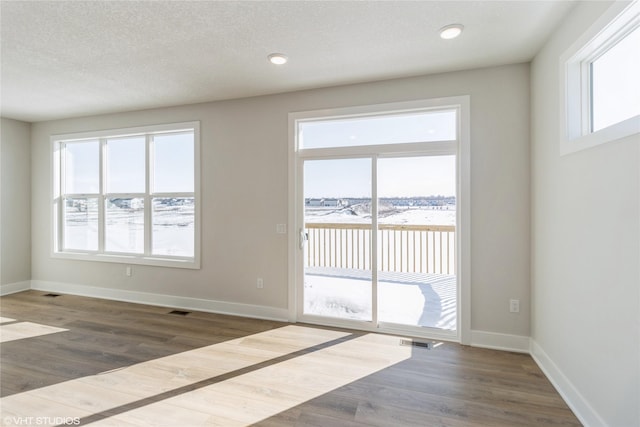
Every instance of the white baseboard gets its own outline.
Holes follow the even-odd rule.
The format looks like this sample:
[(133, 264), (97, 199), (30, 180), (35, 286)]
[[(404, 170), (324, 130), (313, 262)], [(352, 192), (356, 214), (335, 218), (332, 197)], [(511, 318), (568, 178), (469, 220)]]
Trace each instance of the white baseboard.
[(607, 427), (607, 423), (602, 419), (594, 409), (571, 382), (534, 339), (532, 337), (530, 353), (534, 360), (579, 420), (585, 427)]
[(529, 353), (530, 347), (530, 338), (527, 336), (514, 335), (474, 330), (471, 330), (471, 340), (470, 345), (476, 347), (523, 353)]
[(0, 296), (8, 295), (11, 294), (24, 291), (31, 289), (31, 281), (22, 281), (13, 283), (0, 285)]
[(264, 306), (219, 301), (177, 296), (156, 294), (142, 292), (96, 287), (74, 284), (37, 280), (32, 280), (30, 289), (106, 299), (120, 301), (168, 307), (187, 310), (192, 310), (261, 319), (288, 322), (288, 310)]

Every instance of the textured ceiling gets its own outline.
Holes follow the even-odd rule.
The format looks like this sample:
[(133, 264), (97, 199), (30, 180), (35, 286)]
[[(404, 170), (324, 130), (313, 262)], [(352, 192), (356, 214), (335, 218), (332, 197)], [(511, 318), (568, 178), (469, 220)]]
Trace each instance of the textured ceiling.
[[(529, 61), (574, 4), (567, 1), (259, 1), (13, 1), (1, 0), (0, 84), (2, 116), (27, 121), (36, 121), (235, 98)], [(456, 40), (440, 40), (437, 29), (452, 23), (464, 23), (466, 32)], [(286, 66), (277, 67), (267, 62), (266, 57), (271, 52), (283, 52), (291, 58)]]

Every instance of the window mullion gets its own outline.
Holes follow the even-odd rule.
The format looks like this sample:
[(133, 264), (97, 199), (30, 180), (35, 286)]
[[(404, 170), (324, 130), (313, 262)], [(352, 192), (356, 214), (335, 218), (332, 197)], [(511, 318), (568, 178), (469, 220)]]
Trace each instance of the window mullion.
[(371, 158), (371, 216), (372, 220), (371, 227), (371, 249), (371, 257), (370, 261), (371, 265), (372, 281), (372, 324), (377, 327), (379, 326), (379, 320), (378, 315), (379, 289), (378, 272), (379, 268), (378, 263), (378, 212), (379, 205), (378, 196), (378, 156), (374, 154)]
[(106, 205), (105, 201), (106, 187), (106, 154), (106, 139), (102, 137), (99, 141), (99, 183), (98, 206), (98, 252), (102, 254), (105, 250), (105, 231), (106, 211), (105, 213)]
[(58, 212), (57, 219), (57, 230), (58, 232), (56, 238), (57, 249), (63, 251), (65, 248), (64, 242), (66, 237), (64, 232), (64, 228), (66, 212), (65, 208), (66, 200), (65, 188), (66, 176), (66, 143), (59, 143), (59, 151), (59, 178), (58, 182), (59, 186), (58, 190), (59, 194)]
[(581, 114), (582, 135), (592, 132), (593, 107), (592, 91), (592, 63), (589, 61), (583, 61), (581, 65), (581, 77), (580, 81), (581, 85), (581, 95), (584, 99), (581, 100), (582, 109)]
[(151, 194), (152, 178), (153, 175), (151, 158), (152, 154), (152, 135), (147, 134), (145, 140), (145, 185), (144, 208), (144, 252), (145, 256), (150, 256), (152, 253), (152, 241), (153, 237), (152, 232), (152, 200), (150, 194)]

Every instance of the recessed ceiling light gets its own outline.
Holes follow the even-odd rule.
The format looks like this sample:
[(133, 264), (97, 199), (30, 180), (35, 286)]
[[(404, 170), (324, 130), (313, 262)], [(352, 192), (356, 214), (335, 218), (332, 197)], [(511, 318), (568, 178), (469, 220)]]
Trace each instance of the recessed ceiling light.
[(279, 53), (273, 53), (269, 55), (268, 54), (268, 58), (271, 63), (277, 65), (282, 65), (288, 62), (288, 58), (286, 55)]
[(444, 27), (439, 30), (440, 37), (443, 39), (453, 39), (459, 36), (462, 32), (464, 28), (464, 26), (460, 24), (452, 24)]

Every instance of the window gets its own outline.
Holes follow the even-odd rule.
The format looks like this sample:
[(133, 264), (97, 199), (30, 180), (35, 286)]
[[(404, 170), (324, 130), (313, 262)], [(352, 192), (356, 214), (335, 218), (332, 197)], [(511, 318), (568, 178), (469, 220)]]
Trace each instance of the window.
[(640, 26), (637, 26), (632, 32), (626, 35), (612, 47), (590, 62), (590, 69), (591, 131), (594, 132), (636, 116), (640, 114)]
[(81, 134), (52, 136), (54, 181), (53, 202), (53, 253), (56, 257), (191, 268), (199, 268), (199, 171), (198, 162), (199, 140), (199, 122), (187, 123)]
[(636, 1), (628, 5), (616, 2), (561, 58), (564, 89), (562, 102), (564, 113), (562, 129), (562, 140), (561, 153), (565, 154), (640, 133), (640, 81), (637, 77), (640, 73), (640, 3)]
[(439, 110), (355, 117), (314, 120), (299, 123), (298, 141), (301, 149), (393, 144), (444, 141), (451, 141), (456, 139), (457, 119), (457, 111), (453, 109)]

